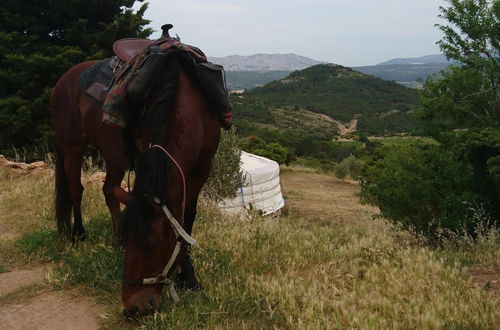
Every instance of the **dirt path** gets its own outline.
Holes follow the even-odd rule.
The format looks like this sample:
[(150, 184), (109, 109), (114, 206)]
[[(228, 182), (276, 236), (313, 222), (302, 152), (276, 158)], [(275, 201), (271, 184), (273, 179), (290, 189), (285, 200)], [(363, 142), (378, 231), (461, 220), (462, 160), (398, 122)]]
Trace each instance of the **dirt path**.
[(33, 266), (11, 269), (7, 272), (0, 274), (0, 307), (2, 311), (0, 315), (0, 329), (83, 329), (98, 329), (97, 305), (91, 299), (82, 296), (75, 292), (69, 293), (51, 291), (47, 284), (47, 274), (50, 270), (50, 265)]
[(290, 209), (308, 219), (317, 219), (340, 222), (358, 222), (361, 220), (369, 220), (377, 212), (377, 208), (359, 204), (359, 184), (353, 181), (347, 180), (343, 181), (327, 175), (313, 173), (306, 171), (297, 171), (296, 169), (289, 171), (285, 169), (280, 175), (282, 182), (282, 187)]
[(11, 269), (7, 272), (0, 274), (0, 297), (5, 296), (14, 292), (22, 288), (45, 282), (45, 276), (50, 267), (49, 265), (37, 265), (39, 266), (22, 267)]
[(80, 297), (76, 298), (64, 293), (48, 291), (36, 296), (24, 299), (20, 302), (11, 304), (2, 308), (2, 313), (0, 313), (0, 329), (69, 329), (73, 330), (80, 329), (99, 329), (98, 319), (95, 315), (95, 305), (87, 299)]
[[(90, 298), (83, 296), (76, 291), (71, 293), (51, 290), (47, 278), (52, 265), (48, 264), (21, 266), (6, 266), (0, 264), (0, 310), (0, 330), (9, 329), (99, 329), (97, 312), (99, 308)], [(0, 154), (0, 169), (3, 173), (4, 179), (6, 174), (15, 178), (8, 180), (7, 188), (0, 193), (0, 241), (18, 238), (29, 228), (30, 224), (40, 222), (41, 214), (33, 209), (27, 201), (36, 197), (38, 202), (51, 205), (52, 191), (47, 187), (47, 183), (52, 181), (53, 172), (46, 163), (38, 162), (29, 164), (10, 162)], [(90, 177), (100, 184), (101, 177)], [(33, 187), (44, 187), (45, 190), (34, 190)], [(44, 196), (47, 200), (40, 200), (40, 196)]]

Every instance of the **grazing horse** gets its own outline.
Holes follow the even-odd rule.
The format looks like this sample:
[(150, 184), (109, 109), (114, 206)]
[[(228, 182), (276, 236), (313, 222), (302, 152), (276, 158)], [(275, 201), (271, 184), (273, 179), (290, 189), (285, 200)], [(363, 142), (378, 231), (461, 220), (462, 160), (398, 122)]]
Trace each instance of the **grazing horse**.
[[(128, 127), (137, 143), (136, 176), (133, 190), (129, 195), (119, 186), (130, 163), (124, 137), (124, 129), (104, 124), (102, 104), (81, 90), (79, 86), (79, 75), (96, 62), (91, 61), (82, 63), (73, 67), (59, 79), (51, 95), (51, 106), (56, 142), (56, 216), (60, 232), (75, 239), (85, 239), (87, 235), (82, 223), (81, 206), (83, 187), (80, 180), (82, 159), (88, 142), (94, 144), (106, 162), (106, 179), (102, 189), (112, 217), (114, 233), (121, 242), (125, 253), (122, 296), (125, 315), (131, 317), (143, 315), (158, 307), (162, 286), (173, 283), (168, 277), (179, 268), (178, 279), (185, 288), (199, 288), (189, 256), (188, 244), (196, 215), (198, 196), (209, 175), (212, 159), (219, 145), (221, 124), (220, 117), (210, 106), (197, 75), (194, 61), (184, 52), (179, 51), (165, 56), (160, 68), (151, 70), (155, 74), (154, 83), (148, 91), (147, 97), (139, 102), (129, 102), (130, 112)], [(121, 214), (120, 203), (126, 204)], [(73, 213), (74, 223), (71, 230), (71, 217)], [(171, 296), (176, 297), (175, 290), (171, 290)]]

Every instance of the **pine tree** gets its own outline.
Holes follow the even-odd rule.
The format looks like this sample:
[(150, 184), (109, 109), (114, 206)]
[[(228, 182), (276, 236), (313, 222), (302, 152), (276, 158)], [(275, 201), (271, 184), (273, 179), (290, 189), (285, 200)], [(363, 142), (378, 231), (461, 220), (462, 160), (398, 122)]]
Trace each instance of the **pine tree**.
[(9, 0), (2, 0), (0, 4), (0, 153), (15, 147), (24, 147), (46, 143), (50, 140), (51, 128), (48, 107), (48, 99), (52, 88), (59, 77), (73, 65), (85, 60), (106, 58), (112, 55), (112, 43), (117, 39), (127, 37), (148, 37), (153, 30), (144, 27), (150, 22), (142, 17), (148, 5), (144, 3), (138, 11), (131, 9), (136, 0), (31, 0), (27, 1)]

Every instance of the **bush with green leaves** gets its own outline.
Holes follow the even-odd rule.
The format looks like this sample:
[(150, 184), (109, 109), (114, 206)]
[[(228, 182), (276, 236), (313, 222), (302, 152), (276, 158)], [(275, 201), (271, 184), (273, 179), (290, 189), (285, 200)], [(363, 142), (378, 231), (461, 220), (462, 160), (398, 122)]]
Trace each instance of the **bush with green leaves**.
[(295, 158), (293, 153), (287, 148), (276, 142), (267, 143), (262, 139), (258, 137), (254, 136), (250, 136), (244, 141), (243, 149), (250, 153), (254, 154), (271, 159), (275, 161), (279, 164), (283, 164), (288, 163)]
[(351, 178), (356, 179), (360, 176), (363, 165), (363, 161), (360, 159), (351, 154), (340, 162), (340, 164), (346, 167), (349, 175)]
[(333, 171), (335, 176), (340, 179), (344, 180), (345, 178), (349, 173), (349, 169), (346, 164), (342, 162), (335, 165)]
[(235, 133), (234, 129), (226, 131), (223, 131), (217, 152), (212, 161), (212, 172), (204, 187), (204, 193), (210, 197), (216, 199), (230, 197), (234, 197), (238, 189), (242, 184), (244, 179), (241, 170), (241, 154), (240, 139)]
[(442, 148), (438, 145), (403, 145), (401, 146), (381, 147), (376, 150), (364, 168), (361, 176), (362, 198), (364, 202), (378, 206), (382, 216), (416, 233), (425, 235), (430, 241), (434, 241), (440, 229), (445, 229), (457, 233), (465, 230), (471, 232), (474, 228), (475, 217), (469, 212), (472, 207), (491, 203), (477, 192), (475, 183), (474, 169), (470, 164), (461, 161), (451, 152)]

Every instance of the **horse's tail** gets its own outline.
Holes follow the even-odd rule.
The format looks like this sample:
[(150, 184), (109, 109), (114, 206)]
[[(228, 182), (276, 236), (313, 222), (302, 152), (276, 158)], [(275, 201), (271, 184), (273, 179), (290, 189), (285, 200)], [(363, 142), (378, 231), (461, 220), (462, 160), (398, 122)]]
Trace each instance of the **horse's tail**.
[(55, 184), (55, 190), (56, 194), (55, 201), (55, 207), (57, 223), (58, 230), (60, 235), (64, 235), (69, 237), (71, 230), (71, 216), (72, 204), (69, 191), (69, 184), (67, 176), (65, 171), (64, 164), (64, 157), (63, 152), (56, 148)]

